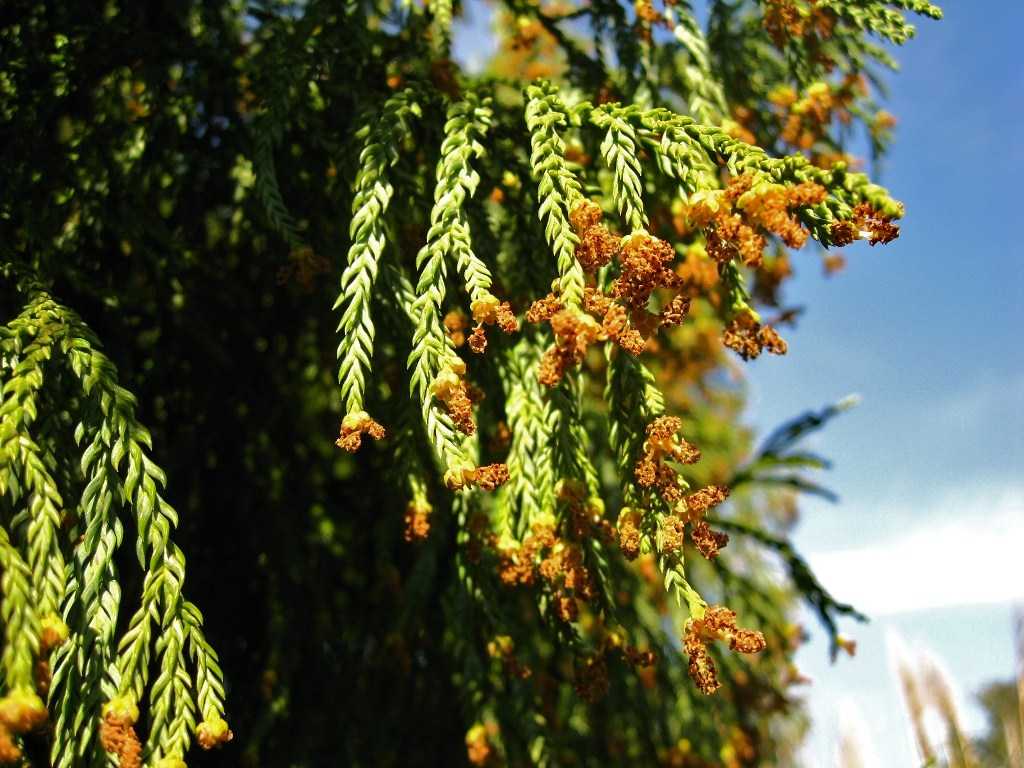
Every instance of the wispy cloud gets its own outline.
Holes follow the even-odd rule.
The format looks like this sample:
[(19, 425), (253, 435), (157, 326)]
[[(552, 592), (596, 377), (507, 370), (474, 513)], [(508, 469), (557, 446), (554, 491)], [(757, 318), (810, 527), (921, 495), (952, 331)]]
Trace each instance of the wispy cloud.
[(867, 546), (808, 554), (810, 562), (820, 579), (834, 594), (876, 617), (912, 611), (971, 604), (1012, 602), (1024, 598), (1024, 485), (998, 487), (976, 488), (964, 492), (951, 494), (904, 518), (922, 521), (901, 533)]
[[(938, 419), (942, 427), (989, 429), (1000, 420), (1009, 418), (1018, 426), (1024, 423), (1024, 417), (1018, 405), (1024, 401), (1024, 370), (1008, 374), (993, 371), (981, 372), (973, 381), (943, 393), (936, 407), (924, 407), (920, 410), (932, 419)], [(1024, 455), (1024, 437), (1019, 432), (1008, 436), (1015, 441), (1015, 448)]]

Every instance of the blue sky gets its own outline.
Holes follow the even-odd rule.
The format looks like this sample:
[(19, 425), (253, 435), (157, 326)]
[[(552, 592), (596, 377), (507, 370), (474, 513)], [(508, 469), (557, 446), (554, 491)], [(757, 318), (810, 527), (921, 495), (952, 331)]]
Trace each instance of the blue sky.
[[(900, 239), (886, 247), (855, 246), (845, 250), (849, 266), (838, 277), (824, 278), (815, 253), (797, 254), (788, 300), (809, 307), (798, 328), (787, 333), (791, 352), (784, 358), (765, 357), (748, 366), (751, 400), (748, 420), (764, 430), (795, 414), (857, 392), (863, 403), (814, 437), (816, 447), (836, 462), (826, 481), (843, 497), (838, 505), (807, 500), (795, 541), (839, 599), (851, 599), (875, 618), (870, 624), (847, 627), (859, 643), (858, 656), (829, 665), (825, 639), (808, 616), (813, 639), (797, 656), (802, 670), (814, 679), (804, 694), (815, 721), (804, 757), (807, 766), (832, 766), (841, 720), (859, 722), (869, 748), (865, 768), (917, 765), (889, 660), (893, 645), (929, 649), (941, 658), (964, 695), (968, 727), (978, 727), (981, 714), (969, 705), (973, 693), (985, 682), (1013, 674), (1012, 619), (1014, 602), (1024, 602), (1024, 556), (1015, 556), (1024, 539), (1024, 281), (1020, 179), (1024, 177), (1024, 4), (1020, 0), (946, 0), (944, 22), (920, 21), (918, 37), (897, 52), (903, 71), (892, 78), (888, 108), (899, 117), (895, 145), (881, 170), (881, 181), (908, 207)], [(480, 14), (460, 41), (468, 59), (485, 47), (479, 33), (486, 23)]]
[[(942, 658), (968, 704), (982, 683), (1013, 674), (1012, 619), (1014, 602), (1024, 602), (1024, 495), (1024, 277), (1019, 185), (1024, 173), (1024, 61), (1021, 56), (1024, 4), (1016, 0), (946, 0), (944, 21), (919, 23), (919, 36), (898, 51), (903, 71), (892, 78), (888, 107), (900, 118), (895, 145), (883, 167), (881, 181), (908, 207), (900, 239), (885, 248), (852, 247), (844, 274), (825, 280), (811, 253), (793, 259), (798, 271), (788, 297), (809, 307), (797, 330), (789, 333), (790, 352), (785, 358), (760, 360), (750, 367), (751, 420), (764, 428), (806, 407), (858, 392), (864, 401), (816, 437), (816, 446), (836, 461), (828, 483), (843, 496), (839, 505), (806, 501), (796, 541), (837, 597), (852, 599), (875, 618), (869, 626), (851, 625), (848, 631), (860, 642), (857, 657), (828, 665), (826, 643), (818, 632), (797, 660), (814, 681), (805, 695), (815, 720), (805, 759), (812, 766), (832, 765), (840, 720), (860, 714), (876, 767), (917, 765), (888, 657), (894, 634), (914, 650), (926, 647)], [(978, 727), (981, 713), (967, 706), (967, 727)]]

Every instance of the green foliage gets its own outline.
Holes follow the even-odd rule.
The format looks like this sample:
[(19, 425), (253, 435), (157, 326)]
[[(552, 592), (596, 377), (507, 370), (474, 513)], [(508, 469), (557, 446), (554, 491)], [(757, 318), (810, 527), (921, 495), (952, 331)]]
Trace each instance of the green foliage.
[[(54, 302), (45, 291), (29, 288), (31, 298), (23, 312), (7, 324), (0, 344), (11, 373), (4, 383), (0, 428), (3, 437), (2, 484), (6, 503), (16, 512), (9, 523), (28, 550), (27, 564), (4, 533), (5, 577), (11, 581), (4, 600), (29, 600), (31, 607), (8, 606), (8, 631), (20, 631), (10, 642), (11, 658), (7, 661), (8, 691), (34, 687), (35, 660), (41, 646), (56, 644), (41, 632), (41, 624), (71, 637), (53, 653), (53, 681), (47, 680), (58, 722), (53, 745), (53, 761), (61, 766), (105, 761), (94, 728), (104, 693), (142, 703), (148, 689), (151, 726), (146, 752), (155, 763), (165, 756), (183, 756), (193, 738), (197, 697), (206, 721), (222, 719), (224, 685), (216, 656), (202, 635), (202, 615), (182, 595), (185, 557), (169, 537), (178, 517), (159, 492), (166, 482), (164, 472), (147, 456), (153, 440), (135, 416), (135, 398), (118, 384), (116, 369), (99, 349), (95, 337), (72, 311)], [(123, 539), (122, 508), (135, 520), (135, 555), (144, 575), (140, 604), (121, 635), (116, 629), (122, 594), (113, 558)], [(82, 480), (67, 490), (80, 493), (75, 520), (68, 519), (54, 476), (73, 476), (80, 470)], [(32, 436), (34, 425), (53, 448), (47, 457)], [(159, 673), (150, 688), (150, 657), (156, 651)], [(66, 398), (63, 413), (49, 399), (59, 392)], [(69, 540), (69, 567), (65, 567), (60, 538)], [(186, 666), (186, 649), (198, 668), (194, 675)], [(27, 568), (28, 583), (16, 578)], [(40, 411), (47, 417), (36, 426)]]
[(526, 125), (530, 132), (531, 152), (530, 160), (532, 174), (538, 185), (537, 195), (539, 201), (538, 214), (545, 226), (545, 236), (556, 258), (559, 272), (559, 291), (567, 306), (578, 307), (582, 299), (584, 284), (583, 270), (575, 257), (575, 249), (579, 241), (569, 224), (569, 213), (582, 199), (580, 184), (565, 158), (566, 145), (559, 132), (569, 126), (570, 114), (554, 89), (543, 83), (527, 86), (528, 101), (525, 108)]
[(0, 759), (45, 764), (179, 767), (185, 759), (232, 765), (791, 765), (803, 722), (790, 690), (797, 601), (808, 602), (837, 644), (839, 618), (860, 616), (821, 585), (787, 539), (796, 493), (828, 493), (808, 475), (828, 464), (796, 443), (839, 411), (836, 407), (786, 424), (755, 453), (741, 420), (742, 388), (726, 380), (727, 353), (783, 352), (785, 250), (889, 241), (903, 207), (842, 154), (852, 129), (864, 129), (876, 153), (887, 149), (891, 119), (874, 102), (875, 67), (892, 63), (880, 40), (900, 44), (914, 34), (907, 15), (939, 16), (929, 3), (775, 0), (624, 5), (603, 0), (564, 7), (506, 1), (498, 55), (484, 74), (466, 72), (450, 59), (460, 7), (447, 0), (428, 3), (224, 1), (98, 6), (17, 0), (0, 17), (0, 539), (3, 699), (0, 703)]
[(393, 195), (393, 188), (387, 178), (387, 169), (398, 161), (398, 150), (408, 132), (407, 119), (418, 115), (419, 109), (410, 91), (403, 91), (387, 101), (382, 115), (360, 132), (367, 140), (360, 156), (361, 170), (354, 183), (353, 211), (348, 234), (352, 241), (341, 283), (341, 292), (334, 308), (345, 307), (338, 329), (341, 337), (337, 353), (340, 362), (339, 379), (342, 389), (341, 396), (349, 413), (362, 410), (366, 371), (371, 367), (374, 329), (370, 308), (379, 263), (387, 243), (385, 217)]

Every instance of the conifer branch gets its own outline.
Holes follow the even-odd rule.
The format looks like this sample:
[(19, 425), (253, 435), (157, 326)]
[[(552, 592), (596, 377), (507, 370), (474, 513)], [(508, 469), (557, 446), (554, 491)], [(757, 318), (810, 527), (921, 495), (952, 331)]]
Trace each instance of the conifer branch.
[(55, 481), (44, 461), (42, 450), (29, 431), (38, 411), (36, 396), (44, 381), (43, 370), (51, 355), (51, 335), (54, 329), (43, 307), (36, 307), (32, 317), (34, 324), (26, 328), (30, 340), (21, 351), (20, 360), (11, 377), (3, 386), (3, 401), (0, 405), (0, 491), (9, 491), (14, 505), (23, 505), (23, 512), (12, 519), (12, 527), (22, 532), (28, 547), (28, 562), (32, 572), (33, 598), (40, 616), (56, 616), (65, 590), (65, 572), (64, 557), (60, 544), (61, 509), (64, 505)]
[[(117, 384), (115, 367), (100, 351), (95, 337), (75, 313), (39, 292), (11, 327), (40, 327), (45, 330), (23, 349), (25, 376), (13, 377), (4, 387), (3, 429), (17, 431), (29, 423), (24, 414), (34, 412), (25, 394), (42, 386), (41, 360), (59, 356), (78, 380), (81, 399), (100, 422), (83, 419), (75, 431), (79, 441), (90, 431), (93, 438), (82, 459), (82, 471), (90, 478), (81, 503), (87, 532), (77, 546), (64, 614), (80, 632), (56, 659), (57, 673), (53, 686), (59, 722), (73, 718), (75, 731), (81, 719), (96, 715), (95, 699), (84, 698), (77, 708), (69, 698), (70, 685), (83, 681), (97, 682), (101, 673), (93, 660), (107, 655), (120, 599), (111, 558), (120, 540), (120, 527), (108, 517), (111, 501), (124, 501), (134, 510), (139, 532), (135, 554), (145, 572), (142, 601), (120, 643), (120, 650), (104, 673), (119, 697), (138, 703), (147, 689), (154, 620), (157, 624), (156, 649), (161, 662), (159, 674), (150, 692), (151, 730), (146, 752), (158, 760), (165, 754), (183, 754), (192, 738), (194, 704), (191, 677), (185, 668), (182, 585), (184, 578), (184, 556), (169, 538), (178, 516), (157, 490), (167, 482), (163, 472), (146, 454), (152, 442), (148, 432), (135, 418), (133, 396)], [(20, 460), (25, 487), (35, 490), (41, 484), (32, 454), (5, 451), (4, 486), (11, 488), (12, 465)], [(71, 763), (92, 740), (86, 727), (77, 743), (61, 738), (54, 743), (54, 759), (62, 764)], [(23, 638), (13, 648), (38, 647), (38, 640), (21, 628)], [(25, 677), (23, 649), (18, 654), (19, 676)], [(12, 575), (19, 571), (8, 550)], [(80, 622), (89, 622), (87, 632)]]
[(611, 105), (593, 110), (591, 120), (595, 126), (607, 130), (600, 148), (603, 159), (614, 176), (613, 193), (617, 208), (631, 232), (646, 232), (647, 220), (643, 200), (642, 171), (639, 159), (639, 143), (634, 127), (626, 116), (635, 110)]
[(665, 17), (676, 39), (687, 51), (690, 61), (682, 67), (682, 75), (687, 91), (689, 112), (701, 123), (717, 125), (728, 112), (723, 87), (712, 68), (707, 40), (695, 16), (688, 0), (682, 0), (674, 4), (665, 6)]
[(506, 387), (505, 411), (511, 438), (507, 461), (510, 479), (502, 489), (500, 502), (505, 523), (500, 534), (508, 535), (521, 542), (535, 522), (545, 513), (551, 514), (553, 510), (555, 481), (552, 473), (550, 408), (545, 402), (537, 376), (542, 350), (532, 338), (524, 337), (514, 346), (507, 349), (503, 357), (503, 381)]
[(0, 587), (3, 593), (0, 599), (0, 613), (4, 626), (4, 644), (2, 658), (5, 687), (9, 692), (21, 688), (33, 689), (34, 685), (33, 676), (35, 657), (38, 652), (39, 618), (34, 606), (31, 583), (31, 570), (12, 543), (7, 531), (0, 526), (0, 567), (3, 571), (0, 577)]
[(417, 256), (418, 279), (415, 299), (409, 311), (414, 324), (412, 350), (408, 360), (412, 391), (419, 399), (428, 436), (443, 466), (450, 472), (460, 472), (471, 465), (462, 447), (458, 444), (451, 418), (434, 406), (431, 388), (442, 370), (461, 370), (461, 364), (441, 326), (440, 309), (446, 293), (446, 260), (455, 256), (467, 277), (467, 286), (471, 289), (491, 280), (485, 266), (473, 262), (468, 224), (462, 207), (474, 194), (479, 178), (469, 163), (484, 150), (479, 141), (489, 124), (491, 112), (486, 100), (481, 101), (471, 94), (464, 100), (448, 107), (444, 141), (436, 172), (436, 184), (427, 241)]
[(531, 135), (531, 169), (538, 186), (538, 216), (544, 224), (545, 237), (555, 254), (559, 273), (559, 294), (565, 306), (578, 308), (582, 301), (584, 285), (583, 269), (575, 258), (575, 249), (579, 241), (569, 222), (569, 215), (582, 199), (581, 186), (565, 160), (566, 144), (558, 132), (568, 127), (569, 115), (556, 90), (546, 83), (530, 85), (525, 91), (528, 99), (525, 110), (526, 123)]
[(341, 336), (337, 350), (339, 364), (338, 379), (341, 386), (341, 397), (347, 414), (363, 411), (366, 373), (371, 366), (375, 331), (371, 313), (371, 298), (381, 259), (387, 243), (386, 217), (394, 190), (388, 178), (388, 170), (398, 162), (398, 150), (410, 130), (409, 120), (421, 114), (414, 91), (408, 89), (388, 98), (379, 116), (359, 131), (365, 142), (359, 158), (360, 170), (356, 178), (349, 231), (351, 242), (341, 280), (341, 289), (333, 309), (342, 308), (338, 329)]

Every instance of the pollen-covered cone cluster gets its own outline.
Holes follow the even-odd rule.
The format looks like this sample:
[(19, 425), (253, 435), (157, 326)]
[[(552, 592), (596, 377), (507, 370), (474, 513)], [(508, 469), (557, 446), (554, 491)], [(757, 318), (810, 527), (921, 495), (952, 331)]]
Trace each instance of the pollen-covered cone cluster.
[[(760, 315), (758, 294), (776, 302), (788, 271), (771, 268), (812, 238), (829, 247), (851, 230), (876, 243), (901, 209), (865, 178), (820, 168), (799, 157), (778, 162), (722, 131), (663, 110), (581, 102), (571, 106), (549, 85), (533, 85), (520, 103), (531, 138), (530, 166), (521, 175), (505, 170), (511, 158), (489, 158), (486, 137), (508, 108), (482, 88), (449, 103), (427, 227), (414, 263), (357, 233), (342, 282), (339, 379), (346, 409), (337, 445), (354, 454), (367, 434), (376, 439), (373, 456), (394, 456), (408, 495), (401, 537), (428, 558), (454, 542), (458, 593), (485, 616), (488, 655), (500, 663), (500, 682), (488, 690), (465, 740), (469, 762), (486, 765), (512, 753), (522, 733), (495, 713), (507, 696), (527, 710), (565, 664), (581, 707), (594, 706), (609, 697), (614, 677), (643, 697), (685, 670), (699, 693), (715, 693), (722, 679), (709, 647), (717, 639), (743, 654), (756, 655), (769, 647), (763, 630), (777, 633), (773, 655), (782, 659), (791, 647), (781, 594), (773, 629), (761, 614), (762, 630), (738, 629), (736, 615), (751, 605), (740, 590), (732, 608), (706, 603), (700, 584), (716, 592), (740, 577), (725, 552), (731, 537), (714, 522), (781, 547), (757, 519), (749, 495), (726, 507), (739, 453), (710, 426), (726, 414), (710, 383), (728, 348), (745, 360), (788, 348), (774, 325)], [(383, 304), (389, 349), (401, 350), (383, 391), (373, 392), (377, 342), (349, 318), (373, 302), (358, 292), (375, 282), (393, 298)], [(776, 659), (763, 667), (734, 658), (723, 667), (733, 697), (745, 686), (786, 687)], [(552, 258), (545, 261), (500, 238), (529, 225), (520, 207), (534, 205)], [(391, 168), (368, 152), (386, 128), (383, 122), (368, 126), (360, 184), (384, 184)], [(420, 119), (431, 96), (410, 87), (389, 99), (387, 110)], [(652, 607), (682, 630), (682, 648), (643, 618)], [(356, 191), (354, 222), (382, 205)], [(773, 275), (772, 291), (748, 292), (747, 275)], [(517, 645), (513, 637), (545, 636), (554, 646)], [(487, 173), (495, 186), (485, 199), (471, 200)], [(664, 182), (683, 192), (665, 210)], [(474, 642), (455, 629), (453, 649)], [(822, 609), (829, 622), (837, 604), (826, 598)], [(603, 194), (583, 195), (599, 181)], [(647, 181), (648, 164), (662, 173)], [(381, 237), (392, 231), (376, 220)]]

